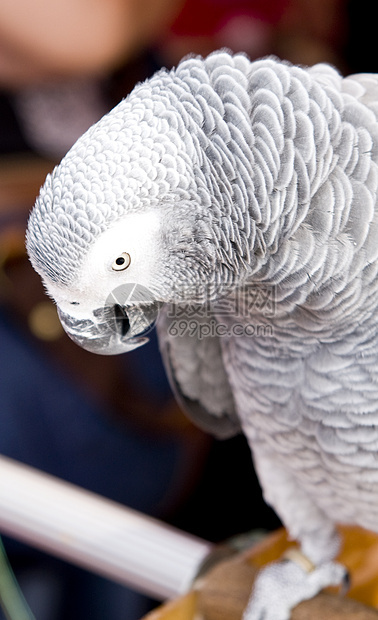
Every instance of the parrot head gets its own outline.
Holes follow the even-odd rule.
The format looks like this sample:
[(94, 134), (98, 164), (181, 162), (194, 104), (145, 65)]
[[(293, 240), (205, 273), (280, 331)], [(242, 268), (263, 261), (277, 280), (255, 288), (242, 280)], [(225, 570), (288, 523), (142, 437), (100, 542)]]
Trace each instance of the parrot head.
[[(244, 222), (242, 214), (233, 211), (233, 188), (243, 182), (230, 183), (231, 169), (227, 157), (227, 146), (219, 140), (216, 152), (211, 138), (218, 123), (228, 140), (223, 121), (217, 110), (219, 96), (214, 92), (210, 113), (214, 113), (214, 123), (199, 114), (199, 105), (190, 72), (202, 70), (204, 80), (208, 79), (203, 60), (190, 59), (171, 72), (162, 71), (136, 87), (130, 95), (84, 134), (47, 178), (30, 215), (26, 238), (27, 249), (32, 265), (41, 276), (48, 294), (55, 300), (62, 325), (69, 336), (81, 346), (96, 353), (115, 354), (132, 349), (146, 342), (145, 333), (156, 318), (161, 305), (167, 303), (201, 303), (216, 296), (222, 287), (229, 287), (251, 268), (251, 239), (255, 233), (254, 222)], [(238, 174), (235, 163), (232, 174)]]
[[(125, 172), (128, 166), (129, 151), (125, 150), (120, 162), (110, 175), (112, 153), (97, 172), (97, 158), (85, 153), (83, 159), (74, 148), (47, 179), (29, 219), (26, 245), (32, 265), (41, 276), (47, 293), (55, 301), (60, 320), (65, 331), (77, 344), (92, 352), (109, 355), (129, 351), (147, 342), (146, 334), (154, 323), (162, 303), (198, 298), (199, 280), (206, 281), (213, 266), (214, 248), (204, 222), (194, 216), (194, 210), (187, 195), (183, 195), (179, 188), (171, 188), (166, 181), (153, 182), (153, 170), (144, 171), (137, 159), (133, 163), (130, 179)], [(178, 213), (177, 203), (184, 204), (191, 215), (183, 219)], [(150, 190), (158, 196), (158, 202), (149, 194)], [(134, 135), (134, 148), (138, 148)]]
[[(133, 211), (126, 213), (108, 225), (86, 220), (82, 213), (80, 221), (76, 214), (60, 213), (61, 206), (55, 211), (54, 202), (43, 190), (30, 217), (27, 234), (27, 248), (32, 264), (41, 276), (47, 293), (55, 301), (60, 320), (65, 331), (77, 344), (90, 351), (106, 355), (127, 352), (147, 342), (146, 334), (155, 322), (162, 304), (198, 297), (200, 270), (204, 275), (209, 272), (213, 252), (209, 252), (208, 261), (199, 247), (195, 248), (186, 235), (195, 235), (195, 227), (189, 229), (187, 220), (184, 226), (171, 215), (172, 204), (165, 204), (162, 209)], [(99, 230), (91, 232), (90, 223), (95, 223)], [(48, 178), (47, 185), (54, 189), (54, 183)], [(108, 192), (108, 203), (115, 199)], [(172, 236), (176, 239), (172, 250)], [(45, 212), (51, 208), (53, 215)]]

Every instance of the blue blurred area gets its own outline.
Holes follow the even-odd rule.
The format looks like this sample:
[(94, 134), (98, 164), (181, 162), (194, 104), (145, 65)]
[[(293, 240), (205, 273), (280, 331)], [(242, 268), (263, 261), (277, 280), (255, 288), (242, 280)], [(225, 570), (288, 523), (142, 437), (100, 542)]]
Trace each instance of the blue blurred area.
[[(177, 450), (174, 440), (155, 436), (153, 441), (145, 435), (125, 426), (112, 423), (108, 412), (100, 409), (97, 403), (82, 392), (52, 365), (30, 341), (0, 311), (1, 420), (0, 451), (4, 454), (120, 502), (127, 503), (138, 510), (150, 512), (167, 489)], [(141, 348), (134, 360), (135, 365), (144, 361), (146, 375), (140, 374), (140, 380), (145, 380), (149, 397), (161, 403), (170, 393), (155, 346), (155, 341)]]

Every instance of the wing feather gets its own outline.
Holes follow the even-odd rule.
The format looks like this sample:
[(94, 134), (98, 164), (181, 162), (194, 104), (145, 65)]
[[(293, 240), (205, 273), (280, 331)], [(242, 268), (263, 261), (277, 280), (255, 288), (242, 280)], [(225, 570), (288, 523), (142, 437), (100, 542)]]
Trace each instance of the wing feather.
[[(225, 370), (219, 337), (211, 334), (209, 324), (202, 320), (194, 320), (181, 313), (179, 321), (175, 316), (171, 316), (169, 305), (160, 312), (157, 328), (160, 348), (164, 365), (175, 396), (190, 419), (205, 431), (210, 433), (221, 439), (231, 437), (242, 431), (235, 408), (234, 400), (230, 384)], [(207, 325), (207, 329), (200, 328)]]

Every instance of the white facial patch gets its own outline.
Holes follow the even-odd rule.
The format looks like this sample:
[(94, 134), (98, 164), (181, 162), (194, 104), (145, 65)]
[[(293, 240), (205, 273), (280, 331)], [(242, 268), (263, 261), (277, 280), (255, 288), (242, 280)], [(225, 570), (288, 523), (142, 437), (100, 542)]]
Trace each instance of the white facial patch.
[[(155, 287), (155, 275), (161, 262), (160, 221), (159, 215), (155, 211), (141, 214), (130, 214), (103, 233), (91, 247), (84, 261), (77, 279), (68, 287), (58, 286), (52, 283), (46, 283), (47, 291), (55, 300), (61, 310), (77, 318), (88, 317), (88, 313), (99, 307), (103, 307), (110, 293), (119, 286), (126, 283), (137, 283), (153, 291)], [(126, 269), (116, 270), (112, 267), (117, 259), (126, 252), (130, 258), (130, 263)]]

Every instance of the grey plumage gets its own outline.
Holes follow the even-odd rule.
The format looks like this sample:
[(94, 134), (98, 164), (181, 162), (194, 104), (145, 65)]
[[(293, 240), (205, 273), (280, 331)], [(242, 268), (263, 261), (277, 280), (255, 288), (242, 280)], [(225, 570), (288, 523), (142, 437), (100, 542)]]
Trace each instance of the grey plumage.
[[(129, 215), (152, 211), (159, 214), (158, 264), (153, 263), (152, 288), (158, 302), (164, 304), (158, 327), (163, 357), (173, 385), (187, 410), (207, 429), (226, 437), (242, 428), (248, 438), (266, 497), (316, 566), (329, 565), (337, 550), (333, 526), (336, 521), (358, 524), (373, 530), (378, 530), (378, 337), (377, 333), (378, 263), (377, 191), (378, 185), (378, 76), (360, 75), (343, 78), (327, 64), (304, 69), (269, 58), (251, 63), (245, 56), (218, 52), (206, 58), (187, 58), (172, 72), (161, 71), (135, 91), (80, 139), (47, 181), (31, 215), (26, 239), (31, 260), (59, 305), (59, 291), (69, 291), (78, 276), (83, 279), (84, 258), (104, 232), (117, 225)], [(247, 618), (285, 619), (292, 603), (279, 615), (276, 608), (264, 617), (264, 603), (251, 603)], [(329, 568), (329, 581), (340, 579), (340, 571)], [(177, 332), (178, 316), (188, 329)], [(196, 304), (197, 311), (190, 313), (190, 304)], [(269, 312), (261, 301), (270, 301)]]

